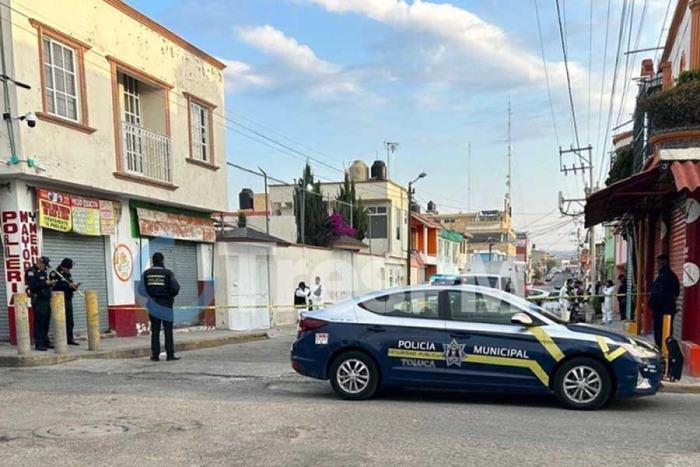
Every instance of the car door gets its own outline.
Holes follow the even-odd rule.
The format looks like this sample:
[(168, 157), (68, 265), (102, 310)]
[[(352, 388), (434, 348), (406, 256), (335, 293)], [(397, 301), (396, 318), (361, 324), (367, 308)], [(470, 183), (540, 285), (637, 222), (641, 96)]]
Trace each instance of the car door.
[(448, 290), (444, 305), (449, 306), (446, 330), (450, 358), (446, 360), (446, 379), (454, 384), (470, 388), (491, 390), (530, 389), (536, 392), (548, 389), (548, 378), (541, 366), (544, 359), (550, 358), (536, 337), (530, 328), (517, 324), (511, 324), (511, 317), (516, 313), (527, 311), (512, 304), (505, 294), (497, 295), (490, 294), (487, 289), (480, 288), (476, 290)]
[(365, 342), (380, 363), (384, 384), (411, 385), (429, 385), (443, 380), (445, 367), (443, 352), (446, 321), (440, 314), (440, 302), (445, 296), (439, 288), (422, 288), (417, 290), (394, 292), (367, 300), (358, 304), (358, 317)]

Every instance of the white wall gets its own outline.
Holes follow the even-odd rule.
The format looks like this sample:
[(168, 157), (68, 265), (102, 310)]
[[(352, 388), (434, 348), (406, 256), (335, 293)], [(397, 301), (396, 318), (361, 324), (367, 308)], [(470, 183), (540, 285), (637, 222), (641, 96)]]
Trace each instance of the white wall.
[(686, 9), (670, 54), (669, 59), (672, 64), (672, 74), (674, 79), (677, 79), (680, 73), (680, 64), (682, 55), (685, 54), (685, 66), (687, 71), (689, 69), (691, 34), (691, 13), (689, 9)]

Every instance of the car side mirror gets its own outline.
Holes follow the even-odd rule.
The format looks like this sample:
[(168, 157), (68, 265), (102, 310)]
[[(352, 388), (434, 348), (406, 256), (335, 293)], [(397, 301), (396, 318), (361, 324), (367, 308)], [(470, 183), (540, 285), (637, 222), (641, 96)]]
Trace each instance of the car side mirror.
[(532, 319), (527, 313), (519, 312), (514, 314), (511, 318), (511, 324), (516, 324), (528, 327), (532, 326), (534, 324)]

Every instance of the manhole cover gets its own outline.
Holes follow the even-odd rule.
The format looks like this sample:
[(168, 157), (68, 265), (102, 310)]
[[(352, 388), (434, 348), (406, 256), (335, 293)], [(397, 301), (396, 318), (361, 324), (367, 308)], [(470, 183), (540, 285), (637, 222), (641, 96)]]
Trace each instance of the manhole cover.
[(95, 423), (97, 424), (77, 425), (72, 425), (46, 428), (38, 430), (34, 433), (36, 437), (58, 439), (81, 439), (121, 435), (132, 431), (134, 427), (126, 424), (114, 423)]

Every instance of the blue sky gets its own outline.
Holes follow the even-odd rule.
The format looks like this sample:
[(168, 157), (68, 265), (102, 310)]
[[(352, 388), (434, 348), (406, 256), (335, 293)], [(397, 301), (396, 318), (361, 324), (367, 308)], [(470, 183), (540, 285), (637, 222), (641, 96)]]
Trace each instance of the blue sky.
[[(227, 62), (227, 154), (229, 161), (251, 168), (259, 166), (275, 177), (291, 182), (301, 171), (306, 154), (335, 169), (311, 161), (317, 175), (326, 180), (340, 179), (343, 166), (358, 158), (370, 163), (378, 155), (385, 157), (384, 140), (397, 141), (401, 144), (391, 168), (392, 178), (403, 184), (423, 170), (429, 175), (415, 187), (418, 199), (435, 201), (442, 212), (502, 208), (505, 191), (507, 106), (509, 98), (513, 110), (512, 129), (513, 207), (516, 227), (527, 227), (541, 246), (571, 250), (569, 235), (574, 225), (562, 221), (556, 209), (558, 192), (577, 198), (583, 197), (583, 177), (559, 174), (558, 146), (575, 144), (554, 0), (538, 0), (556, 127), (553, 123), (540, 46), (534, 0), (431, 0), (129, 0), (130, 4), (213, 55)], [(604, 49), (608, 0), (561, 0), (580, 145), (593, 144), (597, 180), (611, 94), (612, 77), (623, 0), (611, 0), (608, 49)], [(669, 0), (636, 1), (631, 39), (626, 30), (623, 52), (629, 39), (632, 49), (657, 46)], [(652, 51), (620, 63), (611, 127), (628, 120), (636, 88), (629, 78), (638, 76), (641, 58), (655, 58)], [(246, 187), (262, 192), (261, 179), (229, 168), (231, 210), (237, 207), (237, 192)], [(295, 149), (278, 152), (250, 138), (261, 139), (235, 123), (239, 123)], [(472, 197), (468, 200), (468, 145), (472, 145)], [(630, 83), (624, 107), (621, 98), (626, 83)]]

